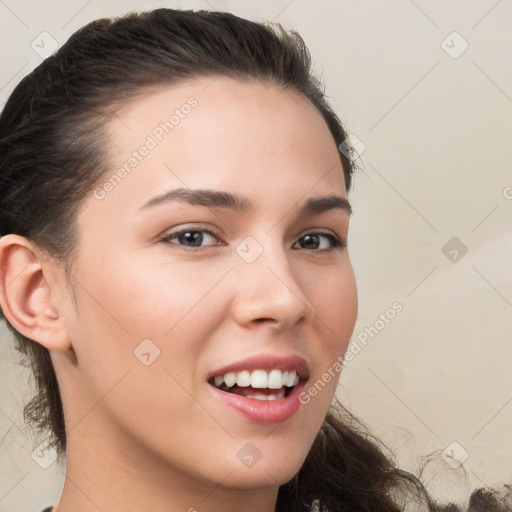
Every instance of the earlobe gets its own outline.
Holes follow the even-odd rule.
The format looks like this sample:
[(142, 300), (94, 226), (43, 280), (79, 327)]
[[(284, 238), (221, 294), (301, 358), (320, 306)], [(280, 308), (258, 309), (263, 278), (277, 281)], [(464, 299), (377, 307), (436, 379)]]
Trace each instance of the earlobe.
[(71, 346), (67, 331), (58, 311), (52, 303), (51, 283), (48, 278), (50, 271), (46, 272), (45, 265), (49, 265), (48, 261), (43, 261), (35, 251), (32, 243), (24, 237), (11, 234), (0, 238), (0, 305), (6, 318), (16, 330), (28, 338), (34, 340), (50, 350), (67, 350)]

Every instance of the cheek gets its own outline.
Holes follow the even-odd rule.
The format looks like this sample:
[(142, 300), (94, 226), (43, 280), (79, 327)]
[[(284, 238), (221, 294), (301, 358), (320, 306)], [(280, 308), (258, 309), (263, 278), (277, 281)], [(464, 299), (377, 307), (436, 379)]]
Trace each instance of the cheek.
[(322, 342), (325, 352), (329, 354), (332, 359), (344, 352), (349, 342), (356, 322), (358, 307), (357, 289), (354, 275), (348, 257), (338, 272), (333, 272), (310, 287), (310, 297), (315, 310), (318, 327), (323, 333)]
[[(320, 428), (321, 421), (327, 412), (335, 393), (342, 367), (343, 357), (349, 344), (356, 320), (358, 307), (357, 291), (354, 274), (349, 263), (339, 272), (333, 273), (321, 281), (323, 285), (312, 285), (309, 290), (312, 304), (315, 308), (316, 318), (315, 322), (316, 330), (319, 334), (315, 354), (316, 365), (302, 397), (301, 401), (310, 418), (310, 424), (313, 428)], [(318, 419), (317, 423), (313, 426), (313, 418)]]
[[(206, 271), (192, 272), (186, 264), (139, 261), (135, 258), (116, 257), (114, 265), (88, 254), (86, 271), (76, 276), (80, 284), (77, 288), (78, 315), (75, 315), (72, 336), (78, 360), (87, 373), (88, 384), (92, 392), (99, 396), (128, 370), (139, 370), (146, 366), (165, 368), (185, 384), (194, 378), (194, 370), (207, 333), (214, 329), (215, 316), (210, 314), (210, 310), (221, 307), (218, 300), (215, 306), (208, 294), (224, 271), (212, 272), (210, 267), (203, 265)], [(150, 377), (145, 383), (160, 390), (163, 383), (152, 382)]]
[(115, 265), (90, 259), (88, 265), (89, 272), (82, 279), (84, 293), (81, 294), (85, 308), (89, 310), (92, 316), (100, 320), (102, 328), (110, 327), (124, 337), (128, 334), (135, 339), (142, 339), (153, 336), (160, 338), (168, 334), (184, 319), (194, 313), (195, 309), (218, 279), (220, 272), (212, 272), (210, 267), (204, 266), (205, 271), (200, 272), (182, 262), (163, 263), (158, 261), (149, 262), (145, 259), (136, 259), (131, 254), (129, 258), (116, 258)]
[[(77, 416), (95, 418), (100, 414), (132, 436), (149, 436), (145, 442), (156, 444), (165, 438), (165, 431), (172, 428), (175, 439), (185, 442), (186, 435), (178, 433), (190, 433), (190, 418), (199, 418), (203, 423), (208, 421), (208, 416), (200, 406), (190, 398), (201, 337), (199, 330), (204, 328), (198, 321), (194, 307), (213, 284), (206, 279), (180, 272), (177, 265), (164, 270), (126, 262), (118, 258), (115, 265), (100, 264), (90, 257), (91, 263), (77, 280), (81, 283), (77, 288), (78, 315), (73, 318), (72, 336), (78, 362), (79, 377), (77, 393), (81, 398), (77, 406)], [(88, 423), (84, 422), (80, 429), (86, 430)], [(215, 429), (210, 417), (209, 428)], [(173, 421), (161, 421), (164, 417)]]

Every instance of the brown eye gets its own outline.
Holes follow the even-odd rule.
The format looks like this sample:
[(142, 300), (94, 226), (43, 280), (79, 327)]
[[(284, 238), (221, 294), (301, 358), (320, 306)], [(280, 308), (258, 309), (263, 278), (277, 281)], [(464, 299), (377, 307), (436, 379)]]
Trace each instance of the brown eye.
[(222, 245), (222, 243), (212, 243), (203, 245), (203, 242), (212, 239), (218, 240), (217, 235), (210, 230), (202, 229), (193, 229), (189, 228), (168, 234), (161, 240), (167, 243), (179, 245), (189, 248), (200, 248), (212, 245)]
[[(303, 240), (304, 242), (305, 249), (320, 250), (328, 250), (342, 247), (346, 245), (344, 241), (343, 243), (337, 236), (329, 233), (308, 233), (300, 238), (299, 241)], [(327, 239), (330, 245), (327, 247), (323, 247), (320, 249), (319, 245), (322, 245), (322, 238)]]

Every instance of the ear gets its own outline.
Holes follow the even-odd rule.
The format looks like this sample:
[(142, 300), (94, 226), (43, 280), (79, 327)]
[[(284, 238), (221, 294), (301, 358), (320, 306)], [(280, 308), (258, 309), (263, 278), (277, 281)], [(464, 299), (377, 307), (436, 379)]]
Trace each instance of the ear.
[(49, 259), (44, 258), (41, 251), (36, 251), (34, 245), (26, 238), (18, 235), (10, 234), (0, 238), (0, 305), (6, 318), (15, 329), (26, 337), (39, 343), (50, 350), (67, 350), (72, 347), (68, 334), (59, 312), (52, 303), (52, 285), (57, 285), (56, 280), (50, 278), (56, 274), (51, 271), (51, 264)]

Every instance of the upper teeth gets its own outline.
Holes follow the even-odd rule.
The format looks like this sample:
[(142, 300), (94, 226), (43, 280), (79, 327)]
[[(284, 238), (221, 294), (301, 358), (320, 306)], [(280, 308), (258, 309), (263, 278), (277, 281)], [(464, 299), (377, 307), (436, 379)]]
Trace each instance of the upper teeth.
[(251, 372), (245, 370), (238, 372), (229, 372), (222, 376), (214, 376), (214, 385), (218, 387), (225, 383), (229, 388), (236, 384), (241, 387), (245, 387), (279, 389), (284, 386), (289, 387), (297, 386), (299, 378), (295, 370), (282, 372), (281, 370), (275, 369), (268, 372), (264, 370), (258, 369)]

